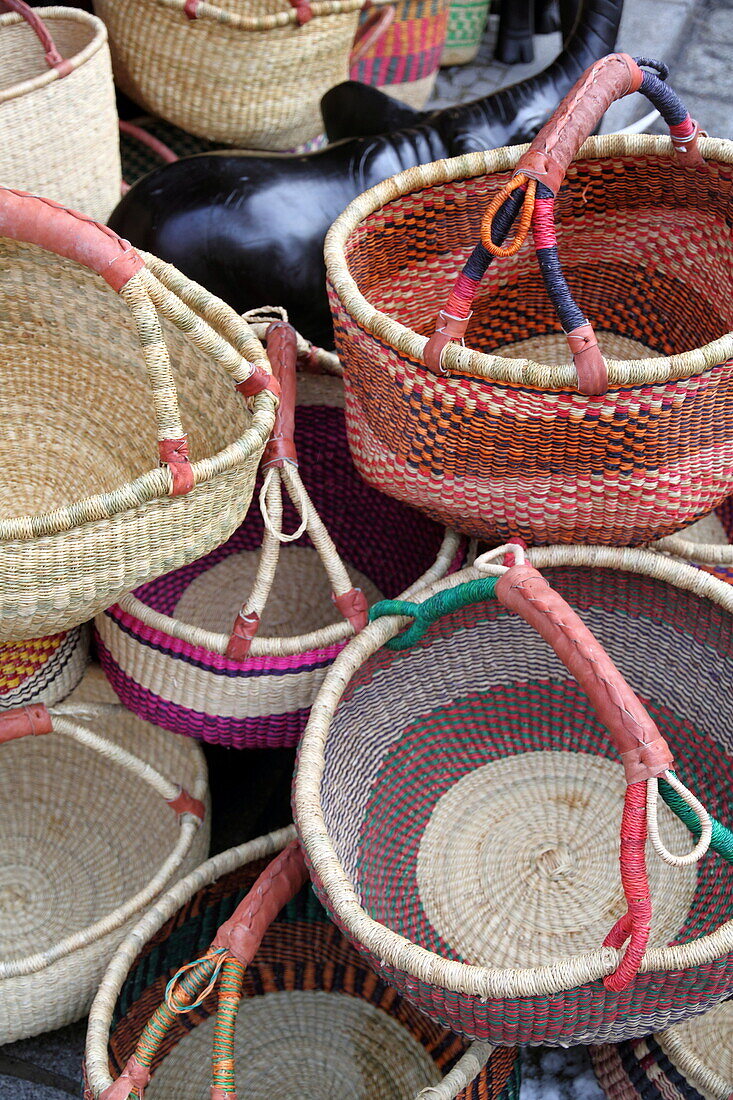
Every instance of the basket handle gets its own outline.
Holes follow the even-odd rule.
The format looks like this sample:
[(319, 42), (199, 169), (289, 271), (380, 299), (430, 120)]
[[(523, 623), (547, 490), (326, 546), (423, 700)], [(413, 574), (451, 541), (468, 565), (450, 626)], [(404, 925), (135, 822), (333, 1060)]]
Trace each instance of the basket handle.
[(380, 41), (395, 18), (396, 10), (394, 6), (390, 4), (374, 8), (359, 26), (355, 36), (348, 64), (352, 66), (362, 60), (369, 51)]
[[(518, 161), (510, 181), (494, 196), (481, 221), (481, 243), (474, 249), (453, 288), (446, 307), (439, 313), (435, 333), (430, 337), (424, 351), (425, 366), (435, 373), (443, 372), (442, 360), (446, 345), (453, 340), (463, 340), (472, 312), (471, 308), (483, 276), (494, 258), (514, 255), (521, 247), (531, 226), (543, 282), (566, 335), (578, 376), (578, 391), (585, 395), (604, 395), (608, 389), (608, 371), (592, 326), (575, 302), (560, 265), (555, 229), (554, 203), (568, 167), (613, 101), (638, 90), (647, 96), (669, 124), (674, 151), (680, 163), (687, 167), (698, 167), (704, 163), (697, 142), (699, 127), (675, 93), (664, 82), (668, 69), (660, 62), (617, 53), (605, 56), (586, 71)], [(517, 216), (520, 224), (510, 245), (503, 245)], [(641, 65), (655, 67), (659, 74), (642, 70)]]
[(47, 64), (58, 72), (60, 78), (72, 72), (74, 67), (71, 61), (63, 58), (59, 52), (45, 23), (29, 5), (22, 0), (0, 0), (0, 11), (14, 12), (22, 17), (34, 32), (38, 38), (44, 50)]

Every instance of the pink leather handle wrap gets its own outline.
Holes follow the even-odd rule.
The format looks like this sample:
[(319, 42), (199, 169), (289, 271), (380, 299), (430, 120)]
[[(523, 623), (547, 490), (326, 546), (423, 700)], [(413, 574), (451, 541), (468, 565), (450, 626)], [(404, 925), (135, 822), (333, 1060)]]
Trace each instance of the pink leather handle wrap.
[(27, 736), (47, 734), (52, 732), (52, 723), (50, 715), (44, 704), (33, 704), (8, 710), (0, 715), (0, 744)]
[(258, 878), (250, 891), (231, 916), (220, 928), (212, 944), (212, 948), (225, 948), (246, 967), (255, 956), (263, 937), (281, 909), (295, 896), (309, 878), (298, 840), (290, 843), (268, 866)]
[(622, 758), (628, 784), (634, 784), (659, 775), (673, 767), (673, 758), (655, 723), (610, 658), (579, 617), (559, 594), (553, 590), (542, 575), (530, 565), (515, 565), (502, 575), (496, 586), (496, 598), (507, 608), (516, 612), (547, 641), (587, 696), (595, 712), (608, 731)]
[(557, 195), (568, 167), (586, 139), (593, 131), (612, 103), (639, 88), (643, 78), (642, 71), (630, 56), (624, 53), (608, 54), (587, 70), (563, 100), (549, 121), (540, 131), (527, 152), (520, 157), (513, 175), (522, 173), (545, 184)]
[(100, 275), (118, 293), (144, 265), (144, 261), (134, 248), (110, 229), (56, 203), (21, 191), (0, 187), (0, 236), (39, 247), (80, 264)]
[(58, 71), (60, 78), (69, 74), (73, 68), (72, 63), (61, 56), (46, 25), (34, 10), (23, 0), (0, 0), (0, 12), (5, 11), (15, 12), (21, 16), (35, 33), (43, 47), (47, 64)]
[(280, 405), (276, 413), (272, 434), (265, 448), (261, 467), (282, 466), (286, 460), (297, 464), (297, 454), (294, 442), (294, 421), (296, 393), (297, 338), (294, 327), (284, 322), (275, 322), (269, 325), (266, 334), (266, 348), (274, 376), (279, 383), (281, 391)]

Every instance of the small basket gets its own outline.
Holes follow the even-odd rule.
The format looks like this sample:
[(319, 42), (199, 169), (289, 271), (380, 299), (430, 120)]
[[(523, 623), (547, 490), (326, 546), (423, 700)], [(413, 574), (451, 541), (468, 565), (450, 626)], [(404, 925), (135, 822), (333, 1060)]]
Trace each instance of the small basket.
[(141, 915), (171, 883), (194, 868), (207, 855), (209, 838), (206, 766), (198, 746), (141, 722), (118, 705), (98, 705), (76, 701), (50, 710), (39, 704), (0, 714), (1, 790), (3, 812), (0, 827), (0, 874), (3, 902), (0, 919), (0, 1043), (6, 1043), (63, 1026), (86, 1014), (111, 955)]
[(34, 10), (20, 0), (0, 0), (0, 33), (0, 183), (50, 198), (104, 223), (120, 198), (121, 172), (117, 114), (106, 28), (97, 17), (75, 8), (51, 7)]
[(239, 748), (286, 747), (298, 743), (316, 693), (331, 662), (353, 634), (367, 623), (367, 603), (438, 578), (461, 564), (465, 541), (364, 485), (350, 463), (343, 422), (341, 379), (303, 372), (299, 385), (300, 399), (292, 436), (295, 395), (296, 333), (290, 326), (277, 321), (268, 328), (267, 342), (277, 377), (284, 371), (282, 407), (264, 457), (259, 502), (229, 542), (194, 564), (143, 586), (97, 617), (96, 634), (101, 663), (120, 700), (142, 717), (174, 731), (217, 744)]
[(6, 367), (0, 399), (0, 458), (3, 490), (0, 494), (0, 641), (15, 641), (69, 629), (88, 619), (142, 582), (192, 561), (227, 539), (246, 515), (261, 454), (272, 428), (277, 399), (264, 349), (244, 321), (220, 301), (164, 263), (137, 252), (108, 229), (45, 200), (0, 187), (0, 342)]
[[(363, 51), (358, 59), (351, 61), (350, 79), (379, 87), (387, 94), (418, 109), (424, 108), (432, 93), (446, 40), (450, 5), (450, 0), (396, 0), (394, 19), (386, 30), (370, 48)], [(363, 14), (362, 21), (369, 15)]]
[(440, 66), (449, 66), (469, 63), (474, 60), (479, 50), (488, 18), (489, 0), (451, 0), (445, 45), (441, 57)]
[(422, 1100), (513, 1100), (519, 1095), (519, 1061), (516, 1049), (493, 1050), (482, 1044), (468, 1044), (424, 1018), (388, 985), (374, 977), (314, 899), (297, 845), (286, 844), (293, 834), (289, 828), (215, 856), (167, 894), (121, 947), (109, 967), (90, 1014), (85, 1066), (86, 1100), (119, 1100), (132, 1094), (151, 1100), (182, 1100), (205, 1095), (221, 1100), (235, 1095), (235, 1064), (238, 1094), (250, 1100), (268, 1100), (270, 1096), (343, 1097), (352, 1100)]
[[(521, 536), (526, 542), (638, 544), (673, 532), (708, 512), (733, 490), (733, 262), (725, 225), (733, 204), (733, 143), (704, 139), (697, 146), (697, 127), (666, 83), (624, 55), (610, 55), (589, 68), (530, 148), (477, 153), (405, 171), (353, 201), (330, 230), (325, 249), (337, 346), (344, 367), (347, 425), (354, 462), (367, 481), (451, 527), (494, 542)], [(574, 164), (571, 160), (612, 99), (640, 85), (670, 125), (672, 137), (613, 135), (587, 140)], [(598, 342), (612, 359), (604, 360), (574, 293), (598, 325)], [(559, 236), (566, 283), (555, 238), (554, 195), (558, 190)], [(516, 217), (520, 226), (512, 244), (502, 245)], [(537, 258), (523, 242), (531, 222)], [(463, 271), (449, 297), (447, 282), (463, 264)]]
[(733, 1002), (729, 1001), (696, 1018), (652, 1036), (616, 1045), (608, 1045), (591, 1048), (590, 1054), (598, 1081), (609, 1100), (729, 1100), (733, 1094)]
[[(300, 747), (294, 798), (296, 822), (317, 887), (332, 915), (376, 970), (427, 1014), (469, 1037), (489, 1042), (564, 1045), (620, 1040), (663, 1028), (713, 1006), (733, 990), (733, 871), (712, 854), (733, 857), (732, 834), (706, 814), (728, 816), (732, 765), (733, 702), (726, 686), (733, 671), (733, 588), (702, 571), (652, 552), (574, 547), (536, 549), (531, 559), (545, 574), (519, 562), (520, 549), (511, 547), (518, 563), (501, 571), (488, 551), (476, 566), (430, 587), (420, 604), (389, 600), (371, 609), (372, 622), (336, 659), (317, 697)], [(702, 801), (690, 800), (673, 771), (673, 754)], [(408, 616), (416, 620), (406, 634), (396, 638)], [(656, 803), (660, 792), (676, 816)]]
[(40, 702), (50, 705), (60, 702), (76, 688), (83, 676), (88, 663), (91, 631), (88, 623), (65, 632), (24, 641), (0, 643), (0, 711), (19, 707), (34, 702)]

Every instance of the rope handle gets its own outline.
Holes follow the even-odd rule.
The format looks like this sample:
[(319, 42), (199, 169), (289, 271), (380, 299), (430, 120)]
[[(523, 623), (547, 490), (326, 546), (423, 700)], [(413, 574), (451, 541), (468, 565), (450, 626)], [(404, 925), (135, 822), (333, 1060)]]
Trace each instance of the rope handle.
[(30, 6), (22, 0), (0, 0), (0, 11), (4, 10), (15, 13), (21, 16), (37, 36), (44, 50), (46, 61), (50, 68), (56, 69), (60, 79), (72, 72), (74, 67), (71, 61), (63, 58), (58, 50), (46, 24)]
[[(148, 148), (165, 163), (175, 163), (181, 158), (167, 145), (142, 127), (124, 120), (120, 119), (119, 124), (120, 133), (132, 138)], [(131, 188), (124, 179), (121, 184), (121, 192), (124, 196)]]
[[(558, 252), (555, 226), (554, 203), (569, 165), (613, 101), (638, 90), (647, 96), (669, 125), (675, 156), (684, 167), (696, 168), (704, 164), (697, 142), (700, 129), (676, 94), (664, 82), (668, 71), (662, 63), (621, 53), (609, 54), (587, 69), (517, 163), (511, 180), (494, 196), (481, 222), (480, 241), (459, 274), (444, 310), (439, 313), (436, 330), (426, 345), (423, 362), (432, 371), (445, 373), (442, 363), (445, 346), (454, 339), (463, 340), (471, 315), (471, 308), (484, 274), (495, 258), (516, 255), (531, 229), (544, 286), (565, 332), (578, 376), (578, 392), (590, 396), (604, 395), (608, 389), (608, 372), (591, 324), (577, 305), (563, 274)], [(503, 243), (517, 216), (520, 223), (510, 246)], [(643, 71), (641, 64), (655, 68), (657, 72)]]
[[(388, 4), (384, 6), (373, 8), (363, 23), (360, 23), (355, 36), (349, 60), (350, 67), (362, 60), (368, 53), (383, 37), (390, 25), (394, 22), (396, 11), (394, 5)], [(369, 6), (365, 4), (365, 9)]]

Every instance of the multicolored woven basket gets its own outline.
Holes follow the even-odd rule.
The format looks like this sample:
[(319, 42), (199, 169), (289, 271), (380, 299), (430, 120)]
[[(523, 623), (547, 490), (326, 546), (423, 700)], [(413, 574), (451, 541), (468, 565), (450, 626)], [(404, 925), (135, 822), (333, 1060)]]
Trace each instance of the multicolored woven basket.
[(441, 57), (440, 66), (448, 66), (468, 63), (474, 59), (479, 49), (488, 18), (489, 0), (451, 0), (445, 44)]
[(480, 1043), (471, 1046), (424, 1018), (385, 982), (377, 979), (327, 917), (307, 885), (302, 859), (291, 844), (270, 863), (292, 837), (292, 830), (283, 830), (215, 856), (168, 893), (121, 947), (110, 966), (91, 1010), (86, 1050), (86, 1100), (111, 1100), (132, 1095), (150, 1100), (186, 1100), (211, 1093), (212, 1100), (235, 1096), (235, 1063), (237, 1094), (251, 1100), (268, 1100), (273, 1096), (301, 1096), (309, 1100), (337, 1096), (357, 1100), (438, 1100), (515, 1100), (519, 1094), (519, 1063), (516, 1049), (493, 1050)]
[(69, 631), (25, 641), (0, 643), (0, 710), (9, 709), (35, 702), (41, 702), (51, 705), (61, 701), (73, 691), (83, 677), (89, 658), (91, 631), (88, 623)]
[(609, 1100), (730, 1100), (733, 1095), (733, 1002), (729, 1001), (711, 1010), (706, 1014), (652, 1036), (624, 1043), (591, 1048), (591, 1057), (598, 1080)]
[[(624, 55), (611, 55), (589, 70), (530, 148), (477, 153), (406, 171), (357, 198), (333, 225), (326, 242), (329, 288), (339, 354), (344, 366), (347, 424), (354, 461), (367, 482), (464, 532), (497, 542), (519, 535), (529, 542), (642, 543), (677, 530), (709, 511), (733, 491), (733, 267), (726, 225), (733, 205), (733, 143), (696, 138), (696, 127), (666, 83)], [(639, 83), (668, 121), (674, 138), (615, 135), (589, 139), (569, 164), (612, 96)], [(521, 209), (520, 228), (513, 246), (500, 244)], [(568, 172), (557, 200), (559, 249), (555, 242), (553, 193)], [(604, 360), (573, 294), (594, 321)], [(521, 241), (532, 222), (536, 253)], [(463, 271), (451, 295), (448, 287), (460, 267)]]
[[(446, 39), (451, 0), (396, 0), (394, 20), (374, 44), (350, 68), (351, 79), (379, 87), (388, 94), (418, 109), (424, 107), (433, 91)], [(369, 14), (364, 12), (362, 20), (369, 19)]]
[[(341, 378), (301, 373), (293, 444), (279, 445), (280, 460), (268, 444), (258, 488), (260, 507), (253, 506), (241, 528), (221, 547), (191, 565), (141, 587), (96, 618), (96, 637), (101, 664), (120, 699), (137, 714), (166, 728), (213, 743), (240, 748), (283, 747), (298, 743), (312, 702), (333, 659), (356, 630), (365, 624), (367, 604), (420, 583), (427, 583), (462, 564), (466, 541), (363, 484), (349, 458), (343, 419)], [(295, 349), (292, 344), (290, 366), (294, 371)]]
[[(547, 579), (518, 563), (496, 579), (490, 558), (507, 547), (477, 559), (483, 570), (467, 569), (429, 588), (418, 604), (390, 600), (370, 611), (375, 620), (338, 656), (317, 697), (300, 748), (294, 792), (295, 821), (320, 895), (332, 915), (378, 973), (438, 1022), (482, 1041), (560, 1045), (619, 1040), (658, 1030), (711, 1007), (733, 990), (733, 870), (704, 847), (720, 852), (732, 834), (676, 801), (672, 755), (712, 817), (729, 816), (733, 717), (730, 693), (721, 689), (733, 672), (733, 589), (709, 574), (655, 552), (562, 546), (534, 550), (531, 559)], [(659, 791), (685, 823), (657, 804)], [(660, 842), (659, 832), (673, 850), (687, 853), (680, 863)], [(416, 621), (398, 640), (408, 612)], [(686, 831), (689, 824), (701, 837), (696, 845)]]

